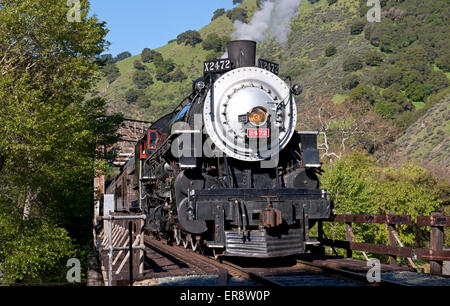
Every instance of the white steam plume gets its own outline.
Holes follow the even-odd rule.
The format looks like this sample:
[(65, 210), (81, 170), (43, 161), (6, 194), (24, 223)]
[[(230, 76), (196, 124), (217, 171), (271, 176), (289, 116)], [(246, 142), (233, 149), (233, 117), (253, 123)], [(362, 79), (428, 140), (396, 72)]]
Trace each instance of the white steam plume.
[(236, 32), (232, 34), (233, 38), (240, 39), (253, 40), (259, 42), (264, 41), (271, 36), (280, 44), (284, 45), (287, 41), (290, 31), (290, 20), (298, 14), (298, 10), (302, 0), (264, 0), (262, 3), (261, 10), (256, 11), (249, 25), (238, 20), (234, 21), (234, 25)]

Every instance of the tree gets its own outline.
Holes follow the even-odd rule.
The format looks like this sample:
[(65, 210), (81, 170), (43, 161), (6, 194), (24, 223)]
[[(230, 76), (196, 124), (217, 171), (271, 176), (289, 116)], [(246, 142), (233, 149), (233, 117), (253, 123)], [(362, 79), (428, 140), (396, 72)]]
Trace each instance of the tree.
[(414, 107), (412, 103), (405, 97), (401, 91), (400, 87), (396, 84), (384, 90), (382, 96), (385, 102), (391, 103), (398, 106), (397, 108), (398, 112), (409, 111), (413, 110)]
[(141, 108), (147, 108), (151, 106), (151, 102), (150, 101), (145, 95), (140, 95), (142, 96), (139, 96), (136, 102), (137, 106), (139, 106)]
[(123, 60), (127, 58), (132, 56), (130, 52), (126, 51), (124, 52), (123, 52), (117, 55), (115, 59), (115, 62), (118, 62)]
[(325, 55), (326, 57), (330, 57), (336, 54), (337, 50), (335, 46), (330, 44), (331, 45), (328, 45), (325, 51)]
[(425, 83), (427, 87), (431, 89), (432, 93), (435, 93), (449, 86), (450, 84), (449, 80), (448, 79), (444, 73), (440, 71), (433, 71), (429, 76), (426, 81)]
[(330, 6), (337, 2), (337, 0), (328, 0), (328, 5)]
[(227, 44), (230, 39), (229, 37), (221, 37), (215, 33), (210, 33), (202, 43), (202, 45), (203, 49), (208, 50), (214, 50), (218, 52), (224, 52)]
[[(407, 163), (396, 169), (380, 166), (374, 158), (362, 153), (355, 151), (327, 167), (321, 180), (322, 188), (327, 189), (336, 210), (336, 214), (387, 214), (391, 212), (398, 214), (411, 215), (414, 222), (421, 215), (427, 215), (439, 208), (442, 202), (439, 198), (439, 185), (426, 169)], [(353, 231), (357, 240), (375, 244), (388, 245), (389, 233), (386, 227), (367, 224), (355, 224)], [(403, 243), (412, 247), (423, 247), (422, 237), (427, 237), (426, 228), (399, 227), (397, 233)], [(345, 239), (345, 225), (337, 224), (327, 224), (324, 229), (325, 233), (329, 239)], [(388, 260), (386, 255), (383, 260)]]
[(140, 89), (144, 89), (153, 84), (154, 83), (151, 74), (145, 71), (137, 71), (133, 73), (133, 83)]
[(164, 67), (158, 67), (156, 70), (156, 79), (165, 83), (167, 83), (171, 81), (172, 80), (172, 76), (168, 70), (163, 68)]
[(352, 89), (359, 85), (360, 81), (359, 82), (359, 77), (355, 75), (350, 75), (343, 79), (342, 84), (342, 88), (345, 89), (351, 90)]
[(162, 59), (162, 55), (158, 52), (154, 50), (152, 50), (148, 48), (144, 48), (141, 54), (141, 58), (142, 62), (147, 63), (154, 62), (159, 60)]
[[(99, 79), (100, 64), (92, 59), (99, 59), (106, 46), (105, 38), (107, 31), (104, 24), (89, 13), (88, 1), (81, 1), (80, 22), (68, 22), (67, 17), (68, 8), (65, 1), (42, 0), (38, 2), (31, 0), (22, 1), (0, 1), (0, 33), (9, 33), (0, 37), (0, 120), (5, 124), (0, 126), (0, 266), (9, 282), (64, 281), (65, 276), (67, 256), (86, 258), (80, 250), (90, 246), (91, 216), (94, 194), (91, 186), (97, 169), (105, 167), (102, 152), (95, 149), (100, 145), (109, 145), (117, 139), (116, 131), (122, 116), (106, 114), (104, 99), (86, 99), (87, 94), (92, 92)], [(86, 262), (82, 259), (82, 270), (86, 269)]]
[(139, 97), (144, 96), (145, 96), (145, 93), (141, 90), (135, 90), (134, 88), (130, 88), (125, 94), (125, 99), (128, 104), (135, 104)]
[(237, 20), (246, 23), (248, 18), (247, 12), (243, 8), (239, 7), (237, 7), (233, 9), (228, 11), (226, 15), (232, 22), (235, 22)]
[(383, 58), (381, 54), (376, 51), (370, 51), (366, 53), (365, 57), (365, 61), (367, 65), (372, 66), (379, 66), (383, 62)]
[(104, 66), (102, 70), (105, 77), (108, 81), (109, 84), (113, 83), (119, 76), (120, 78), (120, 72), (115, 63), (109, 63)]
[(225, 9), (223, 8), (219, 8), (221, 9), (218, 9), (215, 11), (211, 20), (212, 21), (216, 19), (225, 14)]
[(192, 30), (188, 30), (188, 31), (182, 33), (177, 36), (177, 43), (180, 44), (189, 45), (193, 47), (199, 43), (203, 42), (202, 41), (202, 38), (199, 32), (197, 31)]
[(240, 4), (242, 3), (242, 0), (233, 0), (233, 5)]
[(362, 69), (363, 66), (362, 61), (359, 57), (352, 55), (351, 55), (344, 60), (343, 65), (343, 70), (348, 72), (355, 71)]
[(134, 68), (138, 70), (145, 70), (146, 66), (142, 64), (142, 62), (138, 60), (135, 60), (133, 64)]
[(416, 81), (408, 85), (405, 91), (407, 96), (414, 101), (423, 101), (423, 100), (425, 97), (425, 87), (420, 83)]
[(181, 82), (188, 78), (187, 77), (181, 69), (176, 69), (172, 74), (171, 80), (175, 82)]
[(361, 21), (357, 21), (351, 25), (350, 32), (353, 35), (358, 35), (362, 33), (364, 29), (365, 23), (364, 21), (360, 20)]
[(369, 86), (359, 85), (357, 86), (351, 90), (350, 95), (350, 100), (354, 103), (368, 103), (373, 105), (375, 103), (376, 99), (376, 94)]

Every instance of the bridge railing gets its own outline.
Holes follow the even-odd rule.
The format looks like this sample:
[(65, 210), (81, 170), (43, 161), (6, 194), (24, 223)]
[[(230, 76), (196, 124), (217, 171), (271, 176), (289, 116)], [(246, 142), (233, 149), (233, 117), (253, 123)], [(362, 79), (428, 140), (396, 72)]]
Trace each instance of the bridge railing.
[[(391, 213), (387, 215), (357, 215), (353, 214), (337, 215), (332, 219), (327, 221), (320, 221), (318, 224), (318, 238), (323, 246), (329, 246), (335, 248), (342, 248), (347, 250), (347, 257), (352, 258), (352, 251), (361, 251), (368, 260), (366, 253), (389, 255), (391, 265), (398, 265), (396, 257), (407, 258), (413, 268), (416, 268), (413, 260), (420, 259), (430, 261), (430, 273), (436, 275), (442, 275), (443, 261), (450, 261), (450, 250), (444, 250), (444, 227), (450, 226), (450, 217), (437, 213), (432, 213), (431, 216), (419, 216), (414, 223), (410, 215), (396, 215)], [(430, 249), (415, 249), (404, 246), (398, 237), (396, 230), (396, 225), (421, 226), (430, 226)], [(352, 223), (386, 224), (389, 231), (389, 245), (383, 245), (358, 242), (353, 232), (352, 227)], [(323, 226), (323, 222), (334, 222), (346, 224), (346, 240), (335, 240), (324, 238)]]

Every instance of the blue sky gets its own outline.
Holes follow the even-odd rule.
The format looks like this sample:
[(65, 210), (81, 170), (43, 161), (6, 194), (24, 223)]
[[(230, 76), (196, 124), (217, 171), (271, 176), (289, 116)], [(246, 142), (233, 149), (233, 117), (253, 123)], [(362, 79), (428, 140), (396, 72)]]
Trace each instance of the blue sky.
[(221, 8), (229, 9), (233, 7), (233, 0), (133, 0), (124, 1), (114, 0), (91, 0), (91, 14), (95, 13), (100, 20), (107, 22), (107, 27), (110, 31), (106, 39), (111, 43), (110, 49), (104, 53), (110, 53), (114, 56), (123, 51), (128, 51), (135, 55), (141, 53), (142, 49), (146, 47), (153, 49), (163, 46), (170, 40), (176, 38), (177, 35), (187, 30), (198, 30), (209, 23), (213, 14), (216, 9)]

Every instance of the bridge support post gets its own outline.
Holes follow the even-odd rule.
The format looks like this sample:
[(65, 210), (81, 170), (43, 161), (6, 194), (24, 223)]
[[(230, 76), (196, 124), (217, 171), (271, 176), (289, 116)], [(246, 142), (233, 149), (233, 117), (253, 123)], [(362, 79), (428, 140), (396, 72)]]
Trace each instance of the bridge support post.
[[(433, 226), (432, 224), (430, 234), (430, 249), (434, 251), (443, 251), (444, 230), (443, 226)], [(437, 261), (433, 260), (431, 261), (430, 262), (430, 274), (435, 275), (442, 275), (442, 271), (443, 263), (442, 261)], [(442, 214), (434, 212), (430, 215), (433, 217), (442, 217)]]
[[(396, 245), (395, 232), (395, 224), (388, 224), (389, 236), (389, 245), (393, 247), (397, 246)], [(399, 265), (397, 261), (397, 256), (390, 255), (389, 257), (390, 259), (390, 265), (394, 266), (398, 266)], [(391, 213), (390, 211), (389, 216), (391, 216), (395, 215), (392, 211)]]

